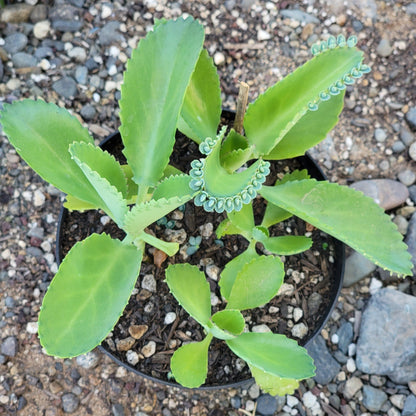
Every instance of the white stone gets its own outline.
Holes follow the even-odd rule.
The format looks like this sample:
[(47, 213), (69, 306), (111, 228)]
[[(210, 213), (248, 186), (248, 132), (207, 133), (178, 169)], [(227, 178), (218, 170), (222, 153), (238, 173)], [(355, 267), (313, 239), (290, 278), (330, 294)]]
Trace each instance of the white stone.
[(290, 284), (286, 283), (283, 283), (280, 288), (277, 295), (280, 296), (291, 296), (294, 292), (294, 286)]
[(150, 357), (155, 354), (156, 350), (156, 343), (153, 341), (149, 341), (142, 349), (141, 351), (143, 355), (147, 358)]
[(306, 335), (308, 331), (308, 327), (303, 323), (299, 323), (299, 324), (294, 325), (291, 331), (292, 335), (301, 339)]
[(214, 228), (212, 223), (208, 222), (201, 226), (199, 228), (201, 235), (203, 238), (207, 239), (212, 235), (213, 231)]
[(309, 391), (303, 394), (302, 401), (305, 406), (305, 407), (310, 408), (314, 407), (314, 406), (317, 402), (317, 397), (311, 392)]
[(47, 36), (50, 30), (51, 25), (49, 21), (47, 20), (43, 20), (45, 21), (40, 21), (35, 24), (33, 28), (33, 32), (34, 36), (38, 39), (45, 39)]
[(263, 324), (259, 324), (261, 325), (256, 325), (252, 327), (252, 332), (259, 333), (265, 333), (272, 332), (270, 328), (267, 325)]
[(214, 55), (214, 62), (216, 66), (219, 66), (225, 63), (226, 60), (224, 54), (221, 52), (216, 52)]
[(16, 89), (20, 88), (21, 84), (21, 81), (19, 79), (15, 78), (11, 78), (6, 84), (7, 88), (12, 91), (16, 90)]
[(286, 401), (287, 405), (291, 408), (295, 407), (299, 402), (299, 400), (294, 396), (292, 396), (288, 395)]
[(167, 325), (172, 324), (176, 319), (176, 313), (174, 312), (170, 312), (168, 313), (167, 313), (164, 319), (164, 323)]
[(211, 264), (206, 266), (206, 273), (209, 278), (215, 281), (217, 281), (220, 273), (220, 268), (217, 266), (213, 264)]
[(112, 8), (109, 6), (104, 4), (102, 7), (101, 16), (102, 19), (105, 19), (111, 16), (112, 12)]
[(331, 338), (331, 342), (334, 344), (338, 344), (339, 340), (339, 336), (337, 334), (333, 334)]
[(111, 220), (109, 216), (105, 215), (101, 217), (100, 220), (101, 224), (105, 226), (106, 225), (111, 221), (109, 220)]
[(45, 240), (45, 241), (42, 242), (40, 246), (41, 246), (41, 247), (44, 252), (50, 252), (52, 248), (51, 244), (50, 243), (50, 242)]
[(378, 291), (383, 287), (383, 283), (379, 280), (375, 278), (372, 278), (370, 284), (369, 290), (370, 294), (374, 294)]
[(295, 308), (293, 311), (293, 318), (295, 322), (298, 322), (303, 316), (303, 310), (300, 308)]
[(355, 343), (351, 343), (348, 347), (348, 356), (352, 357), (353, 356), (357, 353), (356, 352), (357, 347)]
[(34, 191), (33, 199), (34, 205), (37, 207), (43, 206), (45, 202), (45, 195), (38, 189)]
[(153, 275), (152, 274), (148, 274), (144, 276), (143, 277), (141, 284), (141, 287), (144, 289), (149, 291), (150, 292), (156, 292), (156, 288), (157, 286), (156, 281)]
[(219, 304), (220, 302), (219, 298), (217, 297), (215, 293), (211, 292), (211, 306), (215, 306)]
[(355, 360), (352, 358), (348, 358), (346, 365), (347, 371), (351, 373), (354, 373), (356, 371), (356, 367)]
[(85, 49), (81, 47), (75, 47), (68, 51), (68, 56), (75, 59), (75, 60), (79, 62), (83, 62), (86, 60), (87, 56)]
[(268, 40), (271, 39), (271, 35), (266, 31), (262, 29), (259, 29), (257, 33), (257, 39), (260, 41)]
[(49, 70), (51, 68), (51, 64), (50, 64), (49, 60), (45, 59), (42, 59), (39, 63), (40, 68), (45, 71)]
[(30, 334), (37, 334), (38, 330), (38, 322), (28, 322), (26, 326), (26, 331)]
[(126, 353), (126, 358), (128, 363), (132, 365), (136, 365), (139, 361), (139, 356), (135, 351), (129, 350)]

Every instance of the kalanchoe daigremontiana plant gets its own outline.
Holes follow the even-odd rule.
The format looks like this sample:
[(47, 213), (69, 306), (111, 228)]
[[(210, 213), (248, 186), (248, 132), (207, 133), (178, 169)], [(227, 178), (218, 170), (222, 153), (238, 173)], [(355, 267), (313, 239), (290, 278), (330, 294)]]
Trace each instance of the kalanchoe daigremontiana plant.
[[(0, 116), (3, 129), (22, 158), (43, 178), (67, 194), (65, 205), (69, 210), (101, 209), (126, 233), (122, 242), (104, 234), (94, 234), (74, 245), (63, 261), (44, 298), (39, 318), (39, 334), (41, 343), (49, 355), (72, 357), (89, 351), (101, 342), (113, 328), (127, 303), (138, 277), (146, 242), (172, 256), (179, 250), (178, 244), (162, 241), (148, 232), (147, 227), (192, 199), (207, 211), (226, 212), (226, 217), (216, 231), (218, 238), (226, 234), (240, 234), (250, 242), (246, 251), (230, 261), (221, 273), (221, 293), (227, 304), (225, 309), (211, 316), (208, 286), (201, 271), (189, 265), (168, 266), (166, 277), (170, 290), (187, 311), (205, 328), (206, 338), (202, 342), (183, 345), (172, 357), (172, 371), (178, 382), (190, 387), (202, 385), (206, 376), (206, 352), (212, 337), (224, 339), (229, 347), (248, 363), (258, 383), (271, 393), (280, 394), (293, 391), (299, 380), (314, 375), (313, 362), (304, 349), (282, 335), (245, 333), (241, 310), (262, 305), (275, 296), (283, 280), (283, 264), (279, 256), (302, 252), (311, 246), (312, 240), (305, 236), (269, 236), (269, 227), (294, 215), (342, 240), (380, 266), (400, 275), (411, 274), (410, 257), (399, 233), (389, 218), (372, 200), (349, 188), (310, 179), (307, 171), (296, 171), (280, 177), (272, 187), (262, 185), (270, 171), (270, 161), (298, 156), (322, 140), (336, 123), (342, 108), (346, 87), (370, 69), (362, 63), (363, 55), (355, 46), (356, 38), (330, 37), (312, 47), (314, 58), (270, 88), (249, 106), (246, 114), (238, 114), (237, 120), (243, 119), (243, 129), (223, 128), (219, 131), (221, 103), (218, 75), (211, 59), (203, 47), (204, 35), (202, 26), (192, 18), (157, 22), (154, 28), (132, 53), (125, 72), (120, 101), (120, 129), (127, 165), (121, 165), (109, 154), (96, 146), (87, 130), (65, 110), (42, 101), (25, 100), (4, 106)], [(177, 128), (198, 144), (202, 155), (194, 159), (188, 175), (169, 165)], [(255, 224), (251, 202), (259, 195), (268, 202), (261, 224)], [(255, 247), (259, 242), (271, 255), (259, 256)]]

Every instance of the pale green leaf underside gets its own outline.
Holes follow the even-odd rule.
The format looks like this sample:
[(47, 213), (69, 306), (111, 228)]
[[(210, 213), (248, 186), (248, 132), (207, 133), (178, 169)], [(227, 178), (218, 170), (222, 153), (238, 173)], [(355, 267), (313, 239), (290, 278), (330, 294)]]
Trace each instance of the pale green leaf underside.
[(189, 175), (183, 174), (178, 175), (170, 176), (162, 180), (155, 188), (152, 199), (157, 200), (164, 198), (169, 199), (175, 197), (185, 197), (193, 195), (195, 192), (190, 188), (189, 183), (191, 179)]
[(270, 301), (277, 293), (283, 281), (284, 275), (284, 267), (282, 262), (279, 257), (269, 256), (261, 256), (252, 260), (248, 263), (244, 265), (238, 273), (232, 287), (227, 306), (227, 309), (235, 309), (242, 310), (255, 308), (263, 305)]
[(304, 155), (306, 151), (317, 144), (322, 141), (337, 123), (343, 107), (345, 92), (343, 92), (338, 95), (332, 96), (330, 100), (321, 102), (317, 111), (309, 111), (293, 126), (276, 146), (268, 155), (263, 157), (267, 160), (279, 160)]
[(152, 200), (135, 205), (130, 211), (126, 214), (123, 227), (126, 232), (135, 239), (141, 235), (145, 228), (154, 222), (163, 217), (172, 211), (190, 200), (192, 196), (188, 195), (187, 197), (173, 197), (168, 199), (162, 198), (158, 200)]
[(104, 234), (93, 234), (86, 239), (75, 244), (63, 261), (44, 298), (39, 318), (39, 334), (41, 343), (48, 354), (63, 358), (76, 356), (88, 352), (100, 343), (112, 329), (125, 308), (138, 276), (143, 253), (131, 245), (127, 245)]
[(224, 340), (233, 338), (243, 332), (245, 325), (245, 321), (243, 316), (239, 310), (226, 309), (217, 312), (211, 317), (212, 325), (209, 330), (215, 337)]
[(122, 194), (104, 178), (76, 156), (78, 148), (71, 145), (70, 148), (70, 152), (73, 158), (80, 168), (95, 190), (99, 198), (98, 206), (106, 212), (116, 223), (119, 227), (123, 227), (125, 217), (128, 211), (127, 201), (123, 199)]
[(74, 156), (87, 165), (94, 171), (98, 173), (103, 178), (104, 178), (121, 193), (124, 198), (127, 196), (127, 183), (125, 174), (121, 166), (111, 154), (105, 151), (100, 148), (89, 143), (75, 142), (69, 146), (69, 150), (72, 156)]
[(248, 249), (227, 263), (225, 267), (221, 273), (221, 278), (219, 283), (221, 291), (221, 294), (224, 299), (229, 300), (232, 288), (236, 278), (239, 272), (245, 265), (251, 261), (260, 257), (253, 248), (249, 247)]
[(293, 394), (295, 390), (300, 386), (298, 380), (278, 377), (265, 372), (260, 369), (253, 366), (249, 365), (251, 373), (255, 379), (256, 383), (261, 387), (262, 391), (271, 395), (276, 396), (276, 395), (283, 396), (287, 394)]
[(86, 210), (90, 210), (99, 208), (99, 206), (93, 205), (84, 201), (81, 200), (71, 195), (66, 195), (64, 204), (64, 207), (70, 211), (78, 211), (82, 212)]
[(271, 237), (266, 236), (263, 232), (256, 228), (253, 228), (253, 237), (258, 241), (262, 243), (267, 250), (275, 254), (280, 255), (292, 255), (296, 254), (301, 253), (309, 249), (312, 245), (312, 239), (308, 237), (302, 236), (295, 236), (289, 235), (285, 236)]
[(68, 150), (69, 145), (75, 141), (93, 143), (93, 139), (75, 117), (71, 116), (69, 112), (51, 103), (47, 103), (43, 101), (24, 100), (10, 104), (4, 104), (4, 108), (1, 112), (1, 122), (4, 132), (21, 157), (45, 180), (64, 192), (97, 206), (96, 192), (77, 165), (72, 159)]
[(310, 179), (306, 180), (289, 182), (283, 185), (274, 187), (265, 186), (259, 191), (264, 198), (290, 212), (347, 244), (381, 267), (401, 275), (411, 275), (411, 267), (410, 256), (399, 232), (388, 216), (372, 199), (353, 189), (336, 184)]
[(226, 341), (227, 344), (234, 353), (251, 365), (269, 373), (280, 377), (299, 380), (315, 376), (315, 367), (312, 359), (304, 348), (299, 346), (296, 341), (290, 339), (281, 334), (265, 333), (243, 333), (236, 338)]
[(201, 51), (204, 38), (203, 28), (198, 22), (191, 18), (167, 22), (157, 26), (154, 31), (147, 34), (146, 38), (140, 41), (138, 47), (132, 53), (132, 57), (128, 62), (121, 91), (120, 110), (120, 116), (121, 124), (120, 131), (125, 148), (123, 152), (133, 170), (135, 182), (140, 185), (151, 186), (155, 185), (162, 176), (173, 148), (177, 123), (185, 92)]
[(208, 348), (212, 337), (206, 337), (202, 342), (193, 342), (182, 346), (175, 351), (171, 359), (171, 370), (175, 378), (175, 380), (183, 386), (189, 388), (196, 388), (203, 384), (206, 378), (208, 369)]
[(198, 322), (203, 326), (208, 326), (211, 316), (211, 305), (210, 288), (203, 272), (199, 271), (198, 267), (187, 264), (175, 264), (168, 267), (166, 271), (166, 281), (171, 292), (182, 307)]
[(244, 232), (239, 228), (234, 225), (229, 219), (230, 218), (226, 218), (219, 224), (216, 230), (216, 234), (217, 238), (221, 238), (225, 235), (240, 234)]
[[(200, 55), (185, 94), (185, 96), (181, 111), (181, 120), (180, 127), (185, 123), (193, 133), (191, 137), (199, 144), (208, 137), (214, 137), (216, 136), (221, 114), (221, 95), (220, 84), (217, 72), (212, 60), (207, 51), (203, 49)], [(186, 134), (186, 130), (182, 133)]]
[(248, 107), (244, 123), (245, 132), (249, 143), (255, 146), (255, 154), (262, 155), (268, 154), (302, 117), (308, 109), (308, 104), (312, 103), (319, 99), (319, 94), (325, 91), (335, 83), (339, 81), (362, 61), (363, 53), (355, 48), (344, 47), (329, 50), (316, 56), (262, 94)]

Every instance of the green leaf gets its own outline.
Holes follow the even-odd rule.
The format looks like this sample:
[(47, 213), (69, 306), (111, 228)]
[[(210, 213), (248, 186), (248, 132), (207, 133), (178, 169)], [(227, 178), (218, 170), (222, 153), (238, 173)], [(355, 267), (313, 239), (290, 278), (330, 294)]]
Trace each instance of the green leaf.
[[(264, 216), (262, 222), (262, 226), (267, 228), (273, 225), (283, 221), (291, 217), (292, 215), (291, 213), (273, 204), (269, 201), (267, 204)], [(289, 181), (307, 179), (311, 178), (310, 177), (306, 169), (301, 171), (297, 170), (286, 174), (281, 180), (276, 180), (275, 186), (280, 185)]]
[(85, 240), (74, 245), (63, 261), (44, 298), (39, 317), (39, 334), (41, 343), (49, 355), (63, 358), (76, 356), (90, 351), (102, 341), (112, 329), (125, 308), (139, 274), (142, 255), (142, 251), (137, 250), (133, 245), (127, 245), (104, 234), (93, 234)]
[(237, 337), (226, 341), (231, 350), (250, 365), (258, 368), (270, 374), (285, 378), (299, 380), (315, 376), (315, 367), (312, 359), (304, 348), (299, 346), (296, 341), (290, 339), (281, 334), (265, 333), (243, 333)]
[(287, 394), (293, 394), (295, 390), (299, 387), (299, 381), (295, 379), (282, 378), (265, 372), (262, 370), (251, 365), (249, 365), (252, 374), (255, 379), (256, 383), (260, 386), (263, 392), (275, 396), (275, 395), (284, 396)]
[(401, 275), (411, 275), (412, 264), (410, 260), (410, 256), (399, 232), (388, 216), (372, 199), (353, 189), (336, 184), (310, 179), (306, 180), (289, 182), (283, 185), (274, 187), (264, 186), (260, 191), (261, 195), (266, 199), (299, 217), (320, 229), (330, 234), (344, 242), (379, 266)]
[(142, 232), (135, 240), (135, 244), (139, 241), (143, 241), (155, 247), (164, 252), (169, 256), (172, 256), (176, 254), (179, 250), (179, 243), (175, 242), (167, 242), (160, 239), (152, 235), (145, 232)]
[(203, 341), (186, 344), (175, 351), (171, 359), (171, 370), (177, 382), (183, 386), (189, 388), (196, 388), (203, 384), (207, 376), (208, 366), (208, 349), (213, 335), (208, 335)]
[(251, 235), (251, 232), (254, 226), (254, 217), (252, 203), (248, 204), (243, 204), (241, 211), (232, 211), (231, 213), (227, 213), (227, 215), (233, 225), (237, 227), (241, 230), (245, 231)]
[(224, 142), (222, 145), (221, 150), (220, 157), (222, 166), (229, 172), (231, 173), (242, 166), (246, 162), (250, 159), (252, 152), (252, 148), (248, 147), (248, 143), (246, 138), (242, 135), (238, 133), (233, 129), (231, 129)]
[(189, 183), (191, 179), (189, 175), (182, 174), (180, 175), (170, 176), (162, 180), (155, 188), (153, 195), (153, 200), (158, 200), (164, 198), (168, 199), (172, 198), (176, 196), (181, 198), (189, 196), (189, 200), (195, 192), (190, 188)]
[[(363, 53), (355, 48), (339, 47), (319, 54), (259, 96), (256, 101), (250, 104), (247, 110), (244, 122), (245, 133), (249, 143), (255, 146), (255, 155), (268, 155), (294, 126), (299, 122), (309, 109), (309, 105), (314, 105), (320, 101), (320, 94), (329, 95), (327, 91), (338, 83), (345, 88), (344, 83), (344, 77), (360, 66), (363, 58)], [(317, 117), (322, 118), (322, 112)], [(311, 129), (311, 135), (316, 135)], [(332, 124), (331, 120), (328, 125)]]
[(210, 332), (217, 338), (224, 340), (233, 338), (242, 333), (244, 329), (245, 325), (245, 321), (243, 316), (240, 311), (236, 310), (227, 309), (216, 312), (211, 319), (213, 325), (209, 328), (209, 332)]
[(224, 235), (241, 234), (243, 231), (237, 227), (227, 218), (225, 218), (218, 226), (216, 230), (216, 235), (218, 239), (224, 236)]
[[(91, 168), (88, 164), (79, 159), (78, 154), (81, 156), (86, 155), (88, 160), (88, 152), (84, 152), (85, 148), (80, 147), (75, 143), (69, 146), (69, 150), (73, 158), (80, 168), (95, 190), (99, 197), (98, 206), (106, 212), (117, 224), (121, 229), (123, 226), (125, 217), (128, 211), (127, 201), (123, 199), (123, 195), (119, 192), (115, 186), (111, 185), (109, 181)], [(103, 167), (104, 165), (97, 164), (97, 167), (105, 173), (107, 173)], [(97, 158), (97, 162), (101, 159)], [(93, 153), (97, 153), (94, 150)]]
[(271, 152), (263, 158), (267, 160), (278, 160), (296, 157), (305, 154), (306, 151), (322, 141), (337, 123), (344, 104), (345, 90), (337, 96), (331, 96), (330, 100), (321, 103), (317, 111), (309, 111), (295, 124), (275, 147), (271, 151)]
[[(207, 51), (203, 49), (200, 55), (186, 92), (181, 112), (181, 120), (180, 127), (186, 124), (193, 133), (191, 137), (199, 144), (208, 137), (215, 137), (220, 120), (221, 114), (221, 95), (220, 84), (217, 72), (212, 60)], [(186, 134), (186, 130), (182, 133)]]
[(152, 200), (135, 205), (125, 216), (123, 229), (134, 239), (140, 237), (145, 228), (154, 222), (163, 217), (172, 211), (190, 200), (191, 196), (185, 197), (174, 197), (167, 199), (163, 198), (156, 200)]
[(221, 273), (221, 278), (219, 282), (222, 297), (228, 301), (236, 278), (240, 270), (248, 263), (252, 260), (260, 257), (256, 252), (254, 246), (248, 246), (247, 250), (237, 256), (229, 262), (226, 265), (224, 269)]
[(42, 101), (24, 100), (10, 104), (4, 104), (4, 108), (1, 112), (1, 122), (3, 130), (18, 153), (26, 162), (33, 169), (45, 180), (66, 193), (89, 203), (96, 207), (98, 202), (95, 190), (77, 165), (72, 159), (68, 151), (68, 147), (75, 140), (79, 142), (93, 143), (93, 139), (75, 117), (71, 116), (67, 110), (60, 108), (53, 104)]
[(262, 231), (255, 227), (252, 233), (254, 238), (258, 241), (262, 243), (267, 250), (275, 254), (280, 255), (291, 255), (301, 253), (309, 249), (312, 245), (312, 239), (308, 237), (302, 236), (295, 236), (287, 235), (289, 236), (270, 237), (266, 236)]
[(279, 257), (269, 256), (261, 256), (246, 263), (238, 273), (233, 284), (226, 309), (235, 309), (242, 310), (255, 308), (265, 304), (271, 300), (277, 293), (283, 281), (284, 275), (284, 267), (282, 262)]
[(90, 210), (99, 208), (97, 206), (81, 200), (71, 195), (66, 195), (66, 198), (64, 203), (64, 207), (70, 211), (76, 211), (83, 212), (86, 210)]
[(187, 264), (175, 264), (168, 267), (166, 271), (166, 281), (171, 292), (177, 300), (180, 305), (198, 322), (205, 327), (209, 324), (211, 313), (211, 301), (210, 288), (203, 272), (199, 271), (198, 267)]
[(187, 18), (160, 24), (141, 41), (128, 62), (121, 91), (120, 110), (120, 117), (121, 123), (120, 132), (125, 147), (123, 151), (134, 173), (134, 180), (138, 185), (153, 186), (159, 181), (167, 164), (174, 145), (176, 126), (188, 84), (200, 54), (204, 38), (203, 28), (198, 22), (191, 18)]
[(90, 143), (74, 142), (69, 147), (70, 154), (89, 166), (92, 170), (98, 173), (101, 177), (105, 179), (121, 193), (124, 198), (127, 196), (127, 186), (126, 177), (121, 166), (112, 155), (98, 147)]

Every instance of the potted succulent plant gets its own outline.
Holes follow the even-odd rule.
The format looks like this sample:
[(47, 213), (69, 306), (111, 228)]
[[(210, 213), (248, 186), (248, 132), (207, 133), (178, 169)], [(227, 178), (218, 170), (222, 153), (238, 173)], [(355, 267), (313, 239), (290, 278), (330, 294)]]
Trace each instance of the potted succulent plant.
[[(246, 332), (242, 311), (264, 305), (278, 293), (284, 279), (284, 265), (280, 257), (302, 252), (312, 246), (311, 238), (303, 235), (272, 236), (268, 228), (294, 215), (346, 243), (380, 266), (400, 275), (410, 275), (411, 261), (401, 236), (387, 215), (371, 199), (352, 189), (311, 178), (305, 169), (279, 175), (272, 185), (264, 185), (272, 161), (297, 157), (323, 139), (337, 121), (342, 108), (345, 89), (370, 68), (362, 63), (363, 55), (355, 46), (356, 38), (330, 37), (312, 47), (313, 58), (294, 72), (270, 88), (249, 105), (247, 112), (237, 112), (240, 127), (218, 129), (222, 112), (218, 77), (211, 58), (203, 47), (204, 32), (200, 23), (189, 17), (172, 21), (160, 20), (133, 52), (124, 74), (120, 104), (120, 133), (127, 164), (121, 164), (94, 143), (87, 130), (64, 109), (41, 101), (25, 100), (4, 106), (0, 116), (3, 130), (18, 153), (41, 177), (67, 194), (65, 207), (70, 210), (101, 209), (125, 232), (122, 241), (96, 232), (74, 245), (62, 262), (44, 298), (39, 318), (39, 340), (49, 355), (71, 357), (86, 353), (102, 342), (116, 324), (128, 301), (140, 272), (146, 243), (171, 256), (179, 250), (179, 243), (161, 240), (146, 228), (192, 199), (207, 212), (227, 213), (216, 231), (218, 237), (237, 233), (248, 241), (247, 249), (227, 263), (221, 274), (220, 288), (227, 307), (211, 315), (210, 290), (203, 272), (190, 264), (170, 265), (166, 271), (166, 283), (180, 304), (204, 328), (203, 341), (184, 344), (173, 353), (170, 369), (176, 381), (187, 388), (203, 385), (207, 373), (208, 347), (214, 337), (225, 341), (229, 348), (246, 362), (259, 385), (274, 394), (285, 394), (297, 387), (298, 381), (314, 375), (314, 364), (304, 348), (282, 334)], [(202, 155), (195, 155), (189, 172), (181, 172), (169, 165), (177, 128), (198, 144)], [(252, 202), (261, 197), (267, 204), (263, 216), (256, 226)], [(269, 255), (260, 255), (256, 249), (260, 242)]]

